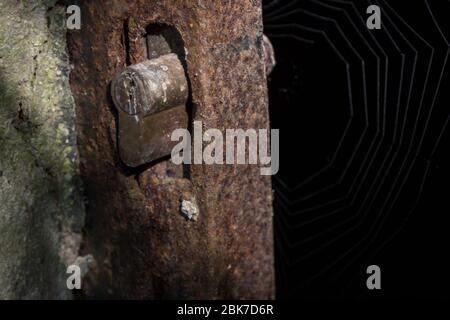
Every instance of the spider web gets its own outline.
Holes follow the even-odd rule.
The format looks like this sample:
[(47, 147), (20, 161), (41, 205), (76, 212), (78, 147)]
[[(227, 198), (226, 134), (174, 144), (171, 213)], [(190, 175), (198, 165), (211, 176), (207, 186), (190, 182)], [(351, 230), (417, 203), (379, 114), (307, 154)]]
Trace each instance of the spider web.
[[(327, 44), (340, 60), (345, 71), (348, 100), (348, 118), (332, 156), (326, 165), (299, 181), (293, 181), (291, 172), (283, 174), (282, 169), (274, 178), (275, 198), (274, 202), (276, 235), (275, 241), (280, 259), (276, 262), (282, 287), (288, 289), (287, 296), (292, 295), (329, 273), (333, 282), (351, 273), (356, 280), (355, 268), (361, 270), (404, 228), (422, 193), (437, 150), (446, 131), (450, 116), (449, 110), (442, 103), (436, 104), (438, 95), (442, 95), (442, 83), (448, 72), (449, 41), (441, 22), (436, 18), (437, 6), (426, 0), (422, 1), (422, 19), (428, 19), (433, 27), (426, 30), (408, 21), (386, 1), (308, 0), (271, 0), (263, 3), (265, 32), (273, 41), (292, 41), (304, 46), (315, 46), (320, 42)], [(380, 5), (383, 26), (380, 30), (368, 30), (365, 24), (367, 6), (373, 4)], [(294, 284), (290, 279), (299, 269), (305, 274)], [(394, 209), (409, 201), (409, 209), (401, 213)]]

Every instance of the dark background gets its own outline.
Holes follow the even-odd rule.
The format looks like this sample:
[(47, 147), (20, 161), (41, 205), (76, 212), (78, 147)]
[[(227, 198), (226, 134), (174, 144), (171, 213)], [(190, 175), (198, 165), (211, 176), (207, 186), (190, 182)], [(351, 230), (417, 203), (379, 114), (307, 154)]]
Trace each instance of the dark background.
[[(447, 25), (450, 8), (450, 1), (424, 1), (267, 0), (263, 2), (265, 31), (274, 46), (278, 64), (269, 78), (270, 111), (272, 128), (280, 128), (280, 172), (274, 177), (275, 203), (275, 229), (277, 288), (277, 298), (424, 298), (449, 297), (450, 279), (449, 273), (450, 213), (448, 181), (450, 177), (449, 154), (449, 69), (448, 62), (450, 31)], [(366, 269), (371, 263), (381, 267), (381, 290), (368, 290), (366, 286)], [(382, 23), (381, 30), (367, 30), (367, 6), (380, 5)]]

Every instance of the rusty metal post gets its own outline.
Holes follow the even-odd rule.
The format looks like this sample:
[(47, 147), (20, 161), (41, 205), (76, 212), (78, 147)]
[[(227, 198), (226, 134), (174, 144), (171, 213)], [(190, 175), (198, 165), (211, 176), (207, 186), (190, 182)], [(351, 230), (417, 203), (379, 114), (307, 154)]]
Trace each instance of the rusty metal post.
[[(94, 255), (97, 265), (83, 283), (86, 297), (145, 298), (204, 298), (208, 299), (231, 298), (274, 298), (274, 273), (272, 219), (272, 197), (270, 176), (261, 176), (258, 166), (226, 165), (205, 165), (175, 166), (168, 160), (157, 161), (135, 170), (122, 165), (117, 148), (117, 114), (109, 91), (111, 79), (128, 65), (140, 63), (148, 59), (146, 40), (148, 26), (160, 23), (173, 27), (182, 39), (191, 98), (188, 104), (191, 120), (202, 121), (204, 128), (216, 128), (222, 131), (228, 128), (257, 129), (269, 129), (267, 92), (262, 29), (261, 4), (259, 0), (243, 1), (181, 1), (177, 0), (141, 1), (110, 0), (106, 6), (104, 1), (94, 0), (82, 2), (82, 30), (70, 33), (69, 47), (74, 68), (71, 74), (71, 85), (76, 99), (78, 140), (81, 158), (81, 170), (88, 200), (87, 222), (83, 250)], [(196, 203), (196, 219), (186, 219), (181, 210), (191, 203)]]

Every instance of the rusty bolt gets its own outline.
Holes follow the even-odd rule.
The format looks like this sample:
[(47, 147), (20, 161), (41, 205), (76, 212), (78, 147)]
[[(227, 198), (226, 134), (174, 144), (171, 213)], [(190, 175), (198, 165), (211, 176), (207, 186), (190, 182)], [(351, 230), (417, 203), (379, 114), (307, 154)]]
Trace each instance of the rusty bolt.
[(265, 35), (263, 35), (263, 43), (264, 59), (266, 70), (266, 75), (270, 75), (272, 71), (276, 64), (275, 54), (273, 46), (270, 41), (268, 37)]
[(188, 97), (188, 86), (183, 67), (176, 54), (168, 54), (163, 56), (134, 65), (128, 67), (113, 80), (112, 87), (112, 94), (115, 105), (123, 111), (130, 115), (134, 115), (139, 114), (143, 116), (147, 116), (176, 106), (185, 104)]
[(175, 53), (171, 53), (130, 66), (116, 76), (111, 85), (111, 89), (113, 101), (119, 113), (119, 152), (122, 160), (127, 166), (135, 167), (152, 161), (170, 154), (172, 149), (176, 142), (172, 142), (170, 138), (173, 130), (180, 128), (186, 128), (188, 119), (185, 107), (188, 97), (188, 86), (183, 66)]

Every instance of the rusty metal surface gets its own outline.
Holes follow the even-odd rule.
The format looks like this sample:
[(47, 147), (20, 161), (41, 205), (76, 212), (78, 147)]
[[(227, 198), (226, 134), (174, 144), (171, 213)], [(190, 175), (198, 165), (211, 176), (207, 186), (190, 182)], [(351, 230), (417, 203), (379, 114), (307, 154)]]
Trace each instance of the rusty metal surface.
[[(108, 91), (110, 80), (129, 63), (139, 63), (146, 58), (147, 52), (144, 35), (149, 24), (160, 22), (175, 26), (185, 42), (187, 71), (192, 93), (192, 119), (202, 121), (205, 128), (215, 128), (222, 130), (229, 128), (268, 128), (267, 95), (262, 37), (261, 1), (132, 1), (114, 0), (105, 5), (103, 1), (85, 1), (82, 7), (83, 20), (81, 31), (70, 33), (69, 45), (74, 69), (71, 74), (71, 84), (77, 104), (77, 127), (81, 158), (81, 166), (88, 202), (83, 252), (94, 254), (97, 264), (84, 283), (84, 294), (88, 297), (144, 298), (274, 298), (274, 289), (271, 190), (270, 177), (259, 175), (259, 167), (236, 165), (192, 165), (184, 169), (167, 161), (162, 161), (132, 171), (121, 164), (117, 151), (116, 112)], [(199, 206), (196, 221), (187, 219), (181, 212), (180, 207), (184, 200)]]

